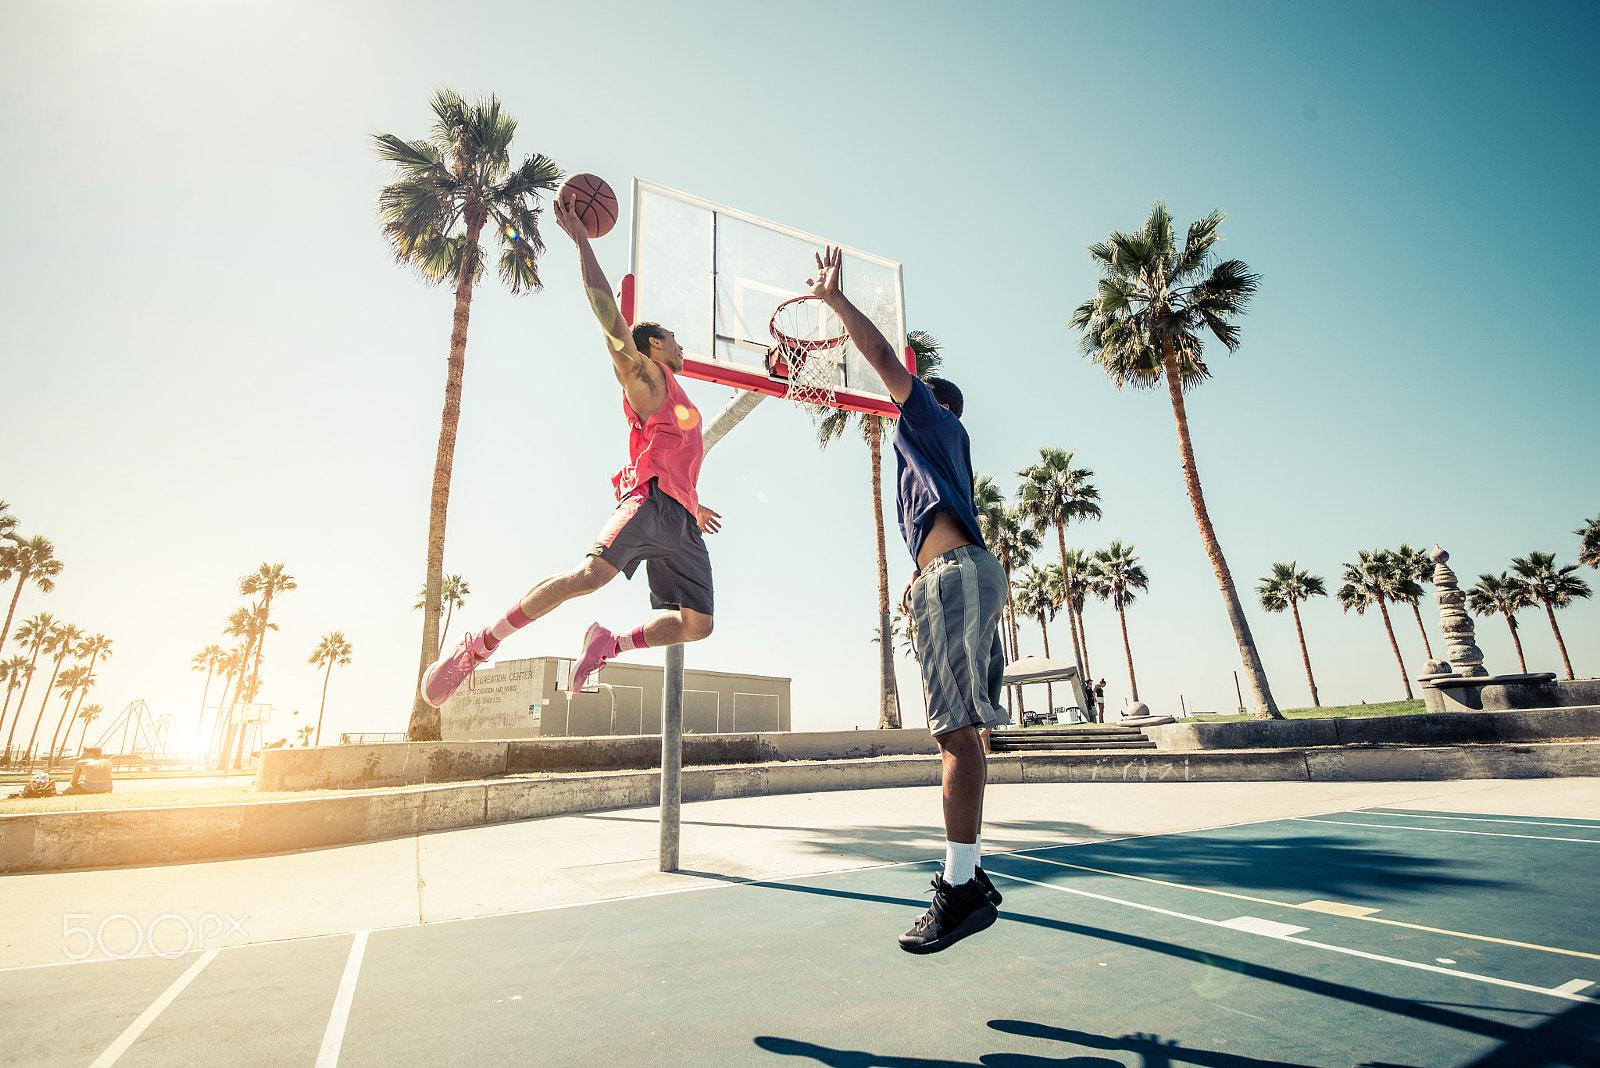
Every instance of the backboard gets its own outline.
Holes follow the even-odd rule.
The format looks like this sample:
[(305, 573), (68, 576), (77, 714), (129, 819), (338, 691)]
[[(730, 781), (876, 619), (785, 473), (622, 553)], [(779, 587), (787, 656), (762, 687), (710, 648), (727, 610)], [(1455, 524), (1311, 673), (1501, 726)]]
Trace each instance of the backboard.
[[(638, 178), (634, 179), (630, 273), (624, 280), (619, 304), (628, 322), (655, 321), (672, 330), (685, 351), (685, 376), (780, 397), (787, 393), (787, 380), (767, 374), (766, 351), (773, 343), (768, 324), (779, 303), (808, 292), (803, 282), (817, 273), (815, 255), (834, 244), (843, 254), (842, 286), (847, 298), (876, 324), (897, 352), (906, 353), (901, 264)], [(836, 407), (893, 417), (899, 414), (880, 379), (853, 344), (849, 343), (810, 358), (829, 360)]]

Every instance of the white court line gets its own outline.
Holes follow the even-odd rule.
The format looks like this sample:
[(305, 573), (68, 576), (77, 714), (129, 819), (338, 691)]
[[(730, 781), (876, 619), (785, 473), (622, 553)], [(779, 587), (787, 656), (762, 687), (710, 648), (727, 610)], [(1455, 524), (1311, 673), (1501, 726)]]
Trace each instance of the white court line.
[(1579, 978), (1572, 980), (1562, 986), (1554, 988), (1557, 992), (1575, 994), (1580, 993), (1597, 984), (1592, 981)]
[[(1600, 1004), (1600, 999), (1584, 997), (1562, 989), (1549, 989), (1483, 975), (1380, 955), (1281, 934), (1270, 934), (1256, 930), (1259, 936), (1342, 954), (1514, 989), (1590, 1004)], [(1236, 930), (1235, 921), (1223, 922), (1074, 888), (1039, 882), (999, 871), (991, 871), (995, 875), (1035, 886), (1130, 907), (1208, 926)]]
[(1400, 818), (1432, 819), (1458, 821), (1481, 822), (1513, 825), (1565, 827), (1575, 829), (1593, 829), (1600, 830), (1600, 823), (1562, 823), (1531, 819), (1452, 816), (1375, 808), (1356, 810), (1357, 812), (1392, 816)]
[(154, 1002), (91, 1064), (90, 1068), (110, 1068), (149, 1026), (219, 953), (220, 949), (213, 948), (207, 951)]
[(356, 933), (314, 1068), (336, 1068), (356, 985), (369, 934), (369, 930), (361, 930)]
[(1600, 841), (1589, 839), (1575, 839), (1544, 835), (1524, 835), (1495, 832), (1472, 831), (1446, 828), (1408, 827), (1391, 824), (1387, 825), (1379, 825), (1331, 820), (1315, 817), (1291, 817), (1294, 821), (1389, 830), (1409, 831), (1419, 833), (1444, 833), (1511, 838), (1583, 844), (1600, 845)]

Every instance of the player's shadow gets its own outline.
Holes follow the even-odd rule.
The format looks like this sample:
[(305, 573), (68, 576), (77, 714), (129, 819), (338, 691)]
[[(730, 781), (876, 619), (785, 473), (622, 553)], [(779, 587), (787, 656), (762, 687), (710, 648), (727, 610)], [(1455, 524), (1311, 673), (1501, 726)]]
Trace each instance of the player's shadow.
[[(1521, 883), (1472, 873), (1472, 860), (1424, 856), (1373, 844), (1360, 836), (1318, 831), (1304, 834), (1280, 834), (1245, 839), (1228, 834), (1189, 833), (1109, 843), (1097, 843), (1021, 852), (1015, 858), (1053, 861), (1051, 882), (1070, 878), (1081, 868), (1235, 892), (1290, 892), (1354, 903), (1413, 900), (1429, 892), (1452, 888), (1516, 891)], [(1001, 869), (999, 856), (985, 864)]]
[[(833, 1068), (1125, 1068), (1125, 1060), (1074, 1054), (1059, 1057), (1007, 1052), (985, 1053), (975, 1061), (899, 1056), (860, 1050), (838, 1049), (800, 1040), (760, 1035), (753, 1040), (760, 1049), (779, 1055), (806, 1058)], [(1201, 1065), (1210, 1068), (1314, 1068), (1318, 1067), (1207, 1050), (1185, 1048), (1176, 1040), (1164, 1040), (1153, 1034), (1131, 1034), (1115, 1038), (1015, 1021), (991, 1021), (989, 1027), (1008, 1033), (1067, 1042), (1086, 1049), (1120, 1053), (1132, 1053), (1141, 1056), (1140, 1068), (1167, 1068), (1179, 1065)]]

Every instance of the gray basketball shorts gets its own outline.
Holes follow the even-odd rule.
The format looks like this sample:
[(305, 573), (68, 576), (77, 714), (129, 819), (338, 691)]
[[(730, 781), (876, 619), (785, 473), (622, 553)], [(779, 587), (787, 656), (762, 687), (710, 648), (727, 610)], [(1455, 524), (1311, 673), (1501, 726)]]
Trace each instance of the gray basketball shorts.
[(1006, 575), (994, 556), (977, 545), (964, 545), (932, 559), (910, 588), (910, 603), (928, 704), (928, 727), (935, 737), (968, 725), (986, 729), (1006, 722), (1007, 716), (1001, 704), (1004, 655), (999, 629), (1006, 598)]

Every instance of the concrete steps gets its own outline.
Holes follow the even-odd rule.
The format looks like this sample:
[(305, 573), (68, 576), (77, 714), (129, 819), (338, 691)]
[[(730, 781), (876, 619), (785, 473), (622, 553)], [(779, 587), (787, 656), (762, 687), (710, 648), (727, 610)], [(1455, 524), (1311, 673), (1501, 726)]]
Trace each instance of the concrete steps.
[(1085, 726), (1063, 729), (1037, 728), (1021, 730), (995, 730), (990, 737), (990, 748), (995, 753), (1018, 752), (1059, 752), (1148, 749), (1157, 749), (1156, 743), (1148, 739), (1138, 727), (1107, 726)]

